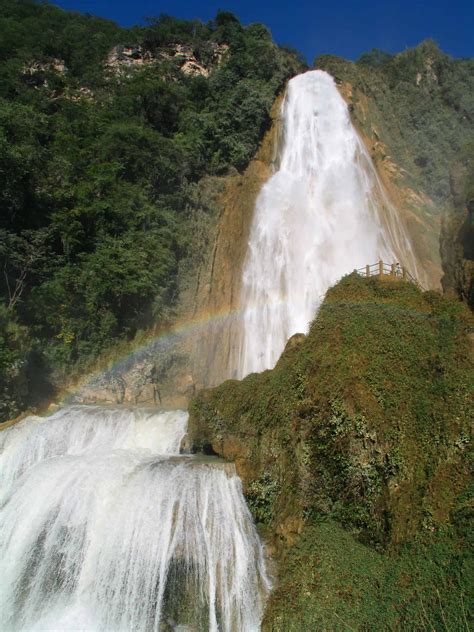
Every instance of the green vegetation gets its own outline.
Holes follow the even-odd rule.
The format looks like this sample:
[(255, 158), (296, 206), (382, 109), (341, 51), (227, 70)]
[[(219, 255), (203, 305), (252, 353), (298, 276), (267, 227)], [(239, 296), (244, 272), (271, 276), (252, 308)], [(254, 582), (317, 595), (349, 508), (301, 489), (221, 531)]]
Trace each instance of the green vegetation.
[(414, 48), (393, 56), (378, 50), (362, 55), (356, 64), (333, 56), (323, 56), (315, 59), (315, 65), (328, 70), (337, 80), (350, 82), (354, 90), (353, 112), (361, 128), (373, 139), (373, 126), (388, 148), (395, 162), (406, 171), (405, 176), (411, 185), (427, 192), (441, 207), (450, 200), (450, 169), (462, 148), (474, 140), (474, 59), (453, 59), (441, 51), (431, 39)]
[[(270, 119), (268, 111), (287, 78), (301, 69), (301, 61), (292, 53), (275, 46), (266, 27), (256, 24), (244, 28), (232, 14), (220, 11), (210, 24), (161, 16), (144, 27), (125, 30), (106, 20), (67, 12), (45, 2), (0, 0), (0, 210), (0, 260), (3, 271), (0, 281), (2, 303), (1, 330), (2, 348), (0, 359), (0, 420), (13, 415), (34, 399), (29, 363), (34, 354), (42, 362), (42, 376), (57, 384), (80, 371), (118, 340), (132, 338), (138, 330), (166, 320), (176, 301), (179, 264), (185, 259), (203, 255), (195, 218), (206, 226), (214, 209), (199, 199), (200, 179), (244, 169), (253, 154)], [(143, 63), (133, 66), (128, 58), (111, 67), (106, 61), (114, 46), (131, 47)], [(205, 69), (204, 75), (189, 75), (180, 70), (184, 59), (176, 53), (178, 44)], [(18, 390), (17, 371), (24, 371), (22, 388)]]
[[(422, 293), (415, 285), (401, 281), (367, 279), (350, 274), (329, 291), (307, 337), (291, 338), (275, 369), (199, 393), (191, 405), (190, 425), (196, 447), (211, 444), (217, 453), (235, 458), (253, 514), (280, 556), (280, 586), (272, 596), (267, 617), (268, 630), (331, 629), (413, 629), (436, 627), (444, 615), (448, 619), (446, 629), (465, 629), (463, 618), (472, 609), (468, 594), (468, 516), (472, 509), (472, 498), (465, 490), (469, 477), (469, 416), (473, 406), (474, 378), (471, 359), (472, 349), (467, 333), (473, 319), (464, 305), (431, 292)], [(465, 600), (465, 615), (461, 609), (461, 599)], [(296, 547), (287, 551), (286, 546), (296, 542)]]
[(445, 275), (443, 279), (443, 286), (445, 290), (454, 292), (466, 302), (474, 311), (474, 141), (464, 147), (463, 151), (459, 154), (451, 170), (451, 185), (453, 204), (451, 211), (445, 218), (442, 226), (441, 239), (441, 246)]
[(469, 548), (472, 544), (465, 540), (455, 528), (434, 533), (430, 538), (419, 539), (403, 547), (397, 556), (383, 555), (361, 544), (334, 522), (322, 522), (307, 528), (295, 546), (286, 553), (282, 565), (285, 570), (270, 598), (263, 627), (264, 632), (300, 632), (304, 630), (332, 630), (336, 631), (359, 630), (401, 630), (406, 631), (429, 630), (452, 630), (468, 632), (471, 628), (474, 599), (472, 588), (472, 574), (474, 570), (469, 555)]

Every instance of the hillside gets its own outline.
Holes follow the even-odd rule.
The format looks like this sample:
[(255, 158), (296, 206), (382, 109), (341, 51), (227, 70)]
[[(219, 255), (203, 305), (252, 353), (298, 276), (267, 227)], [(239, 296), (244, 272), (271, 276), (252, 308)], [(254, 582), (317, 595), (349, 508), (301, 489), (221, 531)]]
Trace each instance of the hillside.
[(251, 511), (279, 564), (277, 588), (271, 595), (263, 630), (342, 629), (348, 624), (354, 629), (418, 629), (425, 624), (436, 629), (447, 616), (446, 629), (464, 629), (464, 619), (470, 611), (469, 546), (473, 534), (467, 530), (473, 502), (468, 488), (471, 457), (469, 451), (469, 413), (473, 404), (472, 342), (467, 335), (473, 318), (461, 304), (401, 281), (366, 279), (351, 274), (329, 291), (307, 337), (297, 334), (291, 339), (275, 368), (199, 393), (191, 403), (190, 440), (195, 450), (217, 454), (235, 461)]
[[(459, 241), (458, 225), (469, 221), (463, 184), (453, 185), (453, 177), (461, 168), (472, 174), (472, 161), (474, 154), (474, 63), (472, 59), (456, 60), (443, 53), (433, 41), (428, 40), (413, 48), (393, 56), (374, 49), (354, 63), (332, 56), (323, 56), (314, 60), (315, 66), (329, 71), (339, 83), (341, 91), (349, 103), (353, 119), (362, 134), (372, 158), (387, 189), (407, 221), (418, 252), (430, 272), (433, 286), (438, 283), (441, 270), (444, 275), (442, 282), (444, 290), (457, 292), (465, 297), (469, 292), (469, 280), (460, 283), (455, 280), (462, 267), (454, 244)], [(453, 223), (451, 219), (453, 215), (459, 219)]]
[(0, 308), (0, 418), (13, 415), (82, 371), (116, 341), (133, 338), (137, 330), (168, 323), (177, 302), (180, 264), (185, 258), (198, 267), (209, 242), (209, 225), (216, 222), (212, 196), (202, 197), (198, 183), (205, 177), (215, 177), (245, 168), (268, 125), (270, 108), (287, 78), (303, 69), (297, 54), (274, 46), (267, 28), (256, 24), (244, 28), (232, 14), (220, 12), (212, 23), (188, 22), (165, 16), (150, 21), (147, 27), (125, 30), (108, 21), (61, 10), (49, 4), (1, 0), (0, 99), (0, 142), (3, 148), (0, 169), (0, 253), (4, 271), (0, 283), (3, 302)]

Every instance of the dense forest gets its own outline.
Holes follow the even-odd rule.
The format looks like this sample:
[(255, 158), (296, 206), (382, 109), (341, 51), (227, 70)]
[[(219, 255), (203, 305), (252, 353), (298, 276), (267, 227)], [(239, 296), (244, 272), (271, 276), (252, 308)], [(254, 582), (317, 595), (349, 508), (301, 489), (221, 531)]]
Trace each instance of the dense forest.
[[(131, 338), (138, 329), (168, 318), (176, 297), (176, 282), (179, 263), (195, 246), (188, 222), (196, 203), (194, 184), (206, 174), (224, 174), (244, 168), (256, 150), (275, 97), (288, 78), (304, 68), (296, 52), (275, 46), (265, 26), (256, 23), (244, 28), (232, 14), (220, 11), (212, 22), (184, 21), (163, 15), (143, 27), (125, 30), (108, 21), (62, 10), (52, 5), (30, 1), (0, 0), (0, 22), (0, 254), (2, 269), (0, 288), (0, 418), (9, 417), (44, 394), (48, 382), (60, 381), (72, 371), (79, 371), (119, 338)], [(191, 58), (195, 71), (183, 72), (183, 62)]]

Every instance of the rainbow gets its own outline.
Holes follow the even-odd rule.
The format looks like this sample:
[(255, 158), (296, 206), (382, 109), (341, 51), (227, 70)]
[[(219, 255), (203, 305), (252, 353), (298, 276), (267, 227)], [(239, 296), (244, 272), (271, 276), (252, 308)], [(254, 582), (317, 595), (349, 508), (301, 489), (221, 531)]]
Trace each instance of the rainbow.
[(65, 404), (71, 402), (78, 393), (87, 386), (92, 384), (108, 374), (123, 373), (152, 353), (165, 352), (187, 338), (196, 337), (207, 332), (211, 328), (216, 328), (229, 324), (240, 316), (242, 308), (233, 310), (225, 309), (218, 311), (203, 311), (199, 315), (187, 320), (179, 320), (162, 328), (159, 332), (143, 332), (137, 336), (135, 340), (124, 341), (103, 354), (94, 368), (65, 389), (60, 395), (54, 398), (55, 404)]

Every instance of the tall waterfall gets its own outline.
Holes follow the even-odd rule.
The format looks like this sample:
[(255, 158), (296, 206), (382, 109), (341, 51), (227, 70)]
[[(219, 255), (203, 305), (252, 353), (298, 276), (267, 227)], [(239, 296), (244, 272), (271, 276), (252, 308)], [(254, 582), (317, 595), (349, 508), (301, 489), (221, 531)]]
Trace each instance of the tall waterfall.
[(283, 136), (278, 169), (263, 188), (257, 200), (243, 273), (241, 295), (243, 314), (238, 355), (233, 361), (239, 377), (274, 366), (289, 337), (296, 332), (306, 332), (318, 305), (328, 288), (344, 275), (356, 268), (382, 260), (391, 263), (401, 261), (414, 274), (419, 274), (410, 244), (394, 209), (389, 202), (366, 150), (351, 123), (347, 105), (339, 93), (331, 76), (317, 69), (295, 77), (289, 82), (282, 109)]
[(3, 474), (2, 505), (0, 520), (1, 632), (26, 631), (96, 632), (207, 631), (258, 631), (268, 586), (261, 545), (243, 496), (240, 481), (231, 464), (179, 455), (179, 447), (187, 426), (187, 413), (180, 411), (162, 413), (110, 408), (76, 406), (63, 408), (49, 418), (31, 417), (0, 433), (0, 466)]

